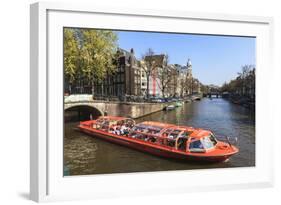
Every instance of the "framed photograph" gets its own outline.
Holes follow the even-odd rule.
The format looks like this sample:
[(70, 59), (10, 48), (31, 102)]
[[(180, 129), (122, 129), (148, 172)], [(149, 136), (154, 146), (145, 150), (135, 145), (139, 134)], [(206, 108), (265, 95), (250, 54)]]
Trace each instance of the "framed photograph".
[(273, 132), (269, 129), (273, 114), (264, 107), (271, 107), (270, 99), (272, 59), (272, 19), (268, 17), (258, 17), (172, 11), (141, 10), (114, 8), (98, 8), (94, 5), (84, 5), (49, 3), (37, 3), (31, 5), (31, 30), (30, 34), (31, 60), (31, 93), (30, 102), (31, 114), (30, 159), (31, 163), (30, 180), (30, 198), (35, 201), (67, 200), (139, 195), (197, 191), (273, 186)]

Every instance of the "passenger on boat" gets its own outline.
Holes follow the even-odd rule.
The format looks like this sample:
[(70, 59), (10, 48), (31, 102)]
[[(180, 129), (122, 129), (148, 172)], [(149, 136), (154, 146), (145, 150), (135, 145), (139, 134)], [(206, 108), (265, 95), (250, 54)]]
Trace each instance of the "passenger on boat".
[(178, 142), (178, 145), (177, 146), (179, 150), (183, 150), (184, 151), (186, 147), (185, 146), (186, 141), (184, 141), (181, 137)]
[(127, 124), (123, 124), (120, 129), (120, 134), (123, 135), (127, 135), (129, 132), (129, 128), (125, 125)]
[(119, 135), (121, 134), (120, 130), (120, 126), (118, 125), (116, 125), (114, 134)]
[(141, 139), (142, 135), (143, 134), (132, 134), (131, 137), (135, 139)]
[(148, 137), (150, 138), (146, 141), (151, 142), (153, 143), (156, 142), (156, 138), (154, 137)]
[(132, 138), (136, 138), (137, 134), (133, 134), (129, 136)]
[(110, 133), (114, 133), (114, 130), (111, 126), (108, 131)]
[(149, 139), (149, 137), (148, 136), (144, 136), (144, 141), (148, 141)]
[(115, 124), (111, 125), (108, 132), (114, 134), (115, 134), (115, 131), (117, 126), (118, 125)]

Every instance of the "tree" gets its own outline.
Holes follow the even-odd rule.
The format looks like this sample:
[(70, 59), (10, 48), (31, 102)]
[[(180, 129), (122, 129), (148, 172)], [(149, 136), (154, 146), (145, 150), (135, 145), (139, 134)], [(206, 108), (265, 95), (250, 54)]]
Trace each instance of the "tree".
[(194, 81), (193, 77), (189, 77), (187, 74), (185, 77), (185, 83), (184, 87), (186, 95), (186, 96), (190, 94), (193, 94), (193, 79)]
[(241, 96), (244, 96), (253, 98), (255, 94), (255, 66), (251, 65), (243, 65), (242, 68), (241, 72), (238, 72), (237, 74), (238, 76), (233, 80), (232, 80), (228, 83), (224, 83), (221, 89), (223, 91), (227, 91), (233, 94), (237, 94)]
[(106, 75), (115, 71), (116, 67), (114, 64), (114, 58), (116, 53), (117, 43), (116, 45), (117, 40), (117, 36), (114, 32), (105, 30), (85, 29), (81, 29), (81, 35), (82, 40), (81, 43), (81, 57), (82, 65), (81, 69), (84, 76), (91, 84), (92, 88), (92, 92), (94, 96), (94, 82), (100, 83), (104, 79)]
[(159, 69), (158, 74), (159, 80), (160, 82), (157, 81), (158, 85), (160, 87), (162, 94), (163, 99), (165, 96), (165, 92), (168, 87), (168, 86), (172, 80), (172, 79), (174, 75), (172, 68), (173, 67), (168, 66), (169, 57), (166, 53), (165, 58), (166, 56), (166, 61), (164, 65)]
[[(78, 42), (75, 36), (75, 32), (74, 29), (66, 28), (64, 30), (64, 71), (66, 80), (71, 84), (75, 81), (76, 76), (78, 68), (79, 58), (79, 49)], [(71, 86), (69, 86), (69, 90), (71, 93)]]
[(209, 93), (209, 89), (210, 89), (208, 85), (205, 85), (201, 83), (200, 87), (201, 85), (201, 92), (205, 95), (207, 95)]
[(144, 54), (143, 59), (141, 65), (142, 70), (145, 72), (147, 81), (146, 97), (149, 98), (149, 87), (150, 77), (157, 67), (156, 60), (155, 62), (154, 55), (154, 51), (150, 48), (149, 48), (145, 55)]
[(250, 70), (250, 66), (246, 65), (244, 66), (242, 66), (242, 72), (238, 72), (237, 75), (238, 73), (237, 81), (240, 83), (238, 83), (240, 90), (240, 92), (243, 96), (245, 93), (246, 87), (245, 80)]
[(186, 85), (185, 77), (183, 80), (181, 77), (180, 82), (180, 96), (183, 97), (184, 97), (184, 93)]

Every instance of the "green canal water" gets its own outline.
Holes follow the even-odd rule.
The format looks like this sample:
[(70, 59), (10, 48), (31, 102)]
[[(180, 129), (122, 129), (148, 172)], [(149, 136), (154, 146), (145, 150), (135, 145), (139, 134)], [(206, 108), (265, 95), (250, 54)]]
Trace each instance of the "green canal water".
[[(219, 163), (184, 162), (161, 158), (118, 145), (107, 142), (79, 132), (74, 129), (77, 125), (77, 122), (65, 123), (64, 150), (64, 175), (82, 175), (101, 174), (118, 173), (141, 172), (201, 169), (239, 167), (246, 167), (255, 166), (255, 117), (253, 112), (241, 106), (233, 104), (226, 100), (220, 98), (211, 100), (205, 98), (200, 101), (196, 101), (191, 103), (185, 103), (183, 106), (171, 111), (161, 111), (139, 119), (137, 121), (143, 121), (148, 120), (165, 122), (180, 125), (185, 125), (212, 130), (216, 136), (238, 137), (238, 146), (241, 151), (227, 162)], [(123, 105), (122, 109), (126, 109)]]

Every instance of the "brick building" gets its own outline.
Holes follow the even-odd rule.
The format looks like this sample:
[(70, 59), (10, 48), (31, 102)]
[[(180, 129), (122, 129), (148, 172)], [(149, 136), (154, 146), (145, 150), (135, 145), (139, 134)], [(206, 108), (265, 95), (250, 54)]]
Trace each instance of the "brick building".
[(96, 98), (105, 96), (108, 97), (117, 97), (122, 100), (125, 96), (137, 96), (141, 95), (141, 69), (137, 60), (134, 55), (134, 51), (132, 48), (129, 52), (123, 49), (118, 48), (118, 55), (117, 66), (116, 71), (112, 74), (106, 76), (103, 82), (97, 83), (94, 87), (94, 96)]

